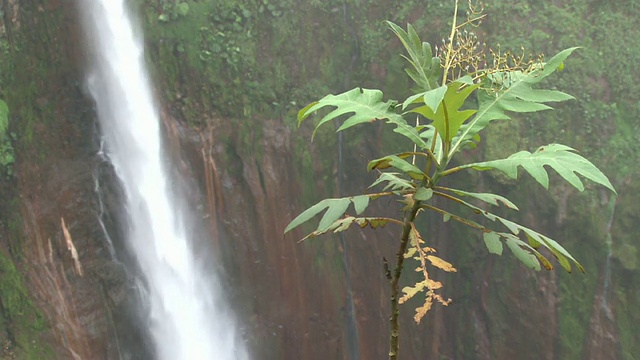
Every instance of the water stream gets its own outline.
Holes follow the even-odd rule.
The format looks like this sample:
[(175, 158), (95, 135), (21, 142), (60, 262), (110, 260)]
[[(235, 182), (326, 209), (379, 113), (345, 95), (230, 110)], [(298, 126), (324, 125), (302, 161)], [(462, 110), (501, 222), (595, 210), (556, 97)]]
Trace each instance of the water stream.
[(102, 136), (106, 145), (105, 153), (116, 171), (125, 195), (124, 210), (128, 216), (127, 242), (137, 261), (142, 274), (145, 294), (142, 308), (146, 311), (149, 333), (155, 346), (152, 351), (158, 359), (177, 360), (246, 359), (246, 354), (236, 341), (233, 321), (211, 276), (203, 273), (193, 252), (192, 243), (189, 238), (184, 213), (173, 198), (172, 183), (167, 174), (167, 160), (163, 155), (163, 151), (159, 118), (145, 69), (142, 43), (135, 31), (124, 0), (79, 1), (82, 7), (92, 65), (87, 81), (89, 89), (96, 102)]
[[(104, 220), (105, 214), (105, 209), (103, 196), (100, 185), (100, 181), (99, 170), (96, 168), (93, 173), (94, 186), (94, 190), (98, 199), (98, 210), (97, 219), (99, 224), (107, 242), (107, 247), (112, 260), (117, 261), (117, 258), (112, 238), (107, 230)], [(109, 161), (104, 151), (104, 143), (105, 142), (101, 141), (99, 150), (97, 156), (100, 162), (107, 162)]]
[(612, 194), (608, 206), (609, 219), (607, 223), (606, 232), (605, 244), (607, 248), (607, 254), (604, 271), (602, 291), (601, 309), (605, 312), (606, 316), (611, 320), (613, 320), (613, 313), (608, 302), (608, 295), (611, 278), (611, 261), (613, 254), (613, 243), (612, 230), (615, 214), (615, 210), (617, 199), (617, 194)]

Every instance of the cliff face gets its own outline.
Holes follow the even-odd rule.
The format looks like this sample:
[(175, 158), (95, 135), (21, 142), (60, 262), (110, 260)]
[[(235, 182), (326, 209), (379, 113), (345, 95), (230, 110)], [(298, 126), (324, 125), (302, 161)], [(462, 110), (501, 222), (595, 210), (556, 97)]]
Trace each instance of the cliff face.
[[(6, 341), (5, 355), (19, 359), (59, 358), (64, 359), (118, 359), (122, 347), (129, 343), (141, 343), (136, 332), (135, 317), (131, 316), (133, 294), (123, 265), (112, 259), (110, 246), (100, 225), (101, 205), (96, 188), (97, 182), (109, 177), (98, 154), (99, 145), (92, 105), (82, 93), (82, 35), (75, 10), (70, 2), (24, 2), (3, 2), (4, 26), (2, 76), (3, 95), (10, 108), (10, 130), (14, 135), (15, 164), (2, 176), (2, 257), (15, 273), (3, 271), (2, 305), (4, 320), (2, 336)], [(105, 191), (105, 202), (112, 201), (112, 197)], [(15, 281), (8, 282), (7, 276), (13, 276)]]
[[(79, 57), (81, 39), (74, 8), (61, 2), (10, 2), (3, 2), (4, 23), (2, 78), (2, 93), (10, 108), (10, 130), (14, 135), (15, 163), (9, 169), (3, 169), (2, 194), (2, 249), (3, 265), (2, 282), (3, 338), (6, 342), (5, 357), (20, 359), (67, 358), (118, 358), (118, 342), (115, 336), (114, 322), (123, 320), (122, 306), (131, 296), (126, 288), (123, 267), (112, 260), (100, 225), (95, 175), (99, 165), (97, 136), (91, 106), (80, 92), (81, 71)], [(8, 282), (9, 275), (15, 280)]]
[[(393, 258), (395, 234), (392, 229), (346, 233), (346, 249), (337, 237), (296, 243), (302, 232), (282, 238), (282, 230), (295, 215), (321, 198), (337, 195), (336, 137), (327, 130), (310, 146), (308, 127), (297, 131), (293, 125), (297, 108), (329, 91), (338, 91), (360, 84), (382, 86), (397, 98), (406, 84), (398, 59), (389, 52), (398, 48), (379, 22), (384, 19), (411, 20), (420, 28), (436, 29), (448, 10), (415, 3), (369, 6), (356, 2), (283, 2), (277, 5), (251, 1), (189, 2), (181, 9), (169, 3), (139, 0), (135, 4), (145, 29), (149, 60), (176, 169), (193, 180), (189, 199), (210, 231), (215, 260), (228, 300), (237, 312), (242, 333), (256, 359), (347, 359), (355, 347), (363, 359), (383, 358), (387, 350), (387, 292), (381, 258)], [(4, 357), (20, 359), (88, 359), (149, 358), (136, 309), (131, 261), (118, 229), (123, 222), (117, 182), (99, 154), (100, 147), (92, 104), (83, 92), (83, 40), (72, 1), (4, 1), (1, 76), (2, 96), (10, 108), (9, 131), (16, 162), (2, 169), (0, 192), (0, 298)], [(559, 87), (597, 100), (562, 109), (541, 127), (529, 120), (516, 127), (503, 127), (489, 134), (479, 150), (490, 156), (503, 156), (505, 139), (516, 139), (514, 146), (534, 146), (553, 141), (569, 143), (604, 162), (621, 195), (615, 204), (605, 193), (579, 194), (557, 185), (550, 196), (535, 190), (533, 197), (519, 195), (537, 185), (526, 181), (519, 187), (495, 177), (463, 179), (514, 197), (525, 222), (558, 238), (587, 267), (587, 275), (527, 271), (506, 255), (500, 259), (487, 254), (480, 241), (452, 225), (438, 226), (431, 239), (442, 256), (457, 265), (459, 273), (445, 277), (447, 295), (455, 301), (449, 308), (436, 308), (423, 325), (413, 325), (411, 304), (404, 306), (402, 356), (407, 358), (494, 359), (556, 359), (609, 358), (630, 359), (637, 349), (638, 277), (638, 255), (631, 235), (637, 228), (635, 170), (624, 163), (632, 152), (625, 133), (635, 106), (614, 83), (617, 73), (606, 74), (588, 65), (592, 52), (586, 51), (561, 75)], [(562, 33), (518, 35), (535, 45), (544, 42), (570, 46), (592, 41), (595, 48), (606, 41), (580, 32), (594, 10), (602, 10), (596, 1), (586, 9), (570, 2), (540, 8), (522, 1), (521, 20), (536, 24), (537, 15), (573, 14)], [(355, 194), (371, 182), (361, 171), (366, 161), (382, 153), (378, 142), (398, 147), (378, 126), (344, 135), (344, 193)], [(485, 36), (495, 39), (520, 31), (489, 21)], [(348, 287), (353, 291), (355, 329), (349, 326)], [(496, 20), (513, 5), (497, 1), (493, 9)], [(599, 135), (589, 131), (570, 114), (580, 114)], [(625, 12), (614, 7), (605, 13), (615, 19)], [(560, 119), (566, 119), (567, 132), (561, 132)], [(570, 33), (579, 42), (565, 45)], [(602, 151), (588, 148), (595, 140)], [(379, 204), (379, 211), (386, 211), (390, 204)], [(112, 237), (109, 243), (100, 219)]]

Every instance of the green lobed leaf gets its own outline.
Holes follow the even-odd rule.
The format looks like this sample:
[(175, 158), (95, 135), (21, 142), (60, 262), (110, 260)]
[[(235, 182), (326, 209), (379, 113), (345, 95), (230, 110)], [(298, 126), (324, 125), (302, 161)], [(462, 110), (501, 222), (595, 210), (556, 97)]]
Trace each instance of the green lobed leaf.
[(285, 228), (284, 233), (286, 233), (306, 222), (318, 214), (323, 211), (328, 207), (332, 205), (330, 204), (338, 199), (326, 199), (319, 202), (306, 210), (300, 214), (290, 222), (288, 226)]
[(327, 228), (339, 218), (343, 217), (348, 207), (351, 202), (349, 198), (343, 198), (339, 199), (335, 199), (327, 209), (318, 226), (318, 230), (322, 230)]
[(299, 241), (303, 241), (315, 237), (329, 233), (329, 232), (336, 233), (345, 231), (349, 229), (351, 225), (356, 224), (362, 228), (369, 226), (374, 229), (378, 227), (384, 227), (391, 219), (380, 217), (367, 217), (359, 218), (348, 216), (338, 219), (329, 226), (323, 229), (318, 229), (304, 237)]
[(538, 182), (548, 190), (549, 182), (548, 175), (544, 166), (550, 166), (562, 177), (573, 186), (580, 191), (584, 191), (584, 186), (580, 178), (575, 174), (580, 174), (586, 178), (606, 187), (615, 193), (615, 190), (606, 176), (594, 165), (586, 159), (575, 152), (575, 150), (567, 146), (559, 144), (550, 144), (550, 145), (539, 147), (533, 154), (527, 151), (523, 151), (513, 154), (505, 159), (474, 163), (461, 166), (463, 168), (472, 168), (478, 170), (486, 170), (493, 169), (500, 170), (512, 179), (516, 179), (518, 175), (518, 168), (521, 166)]
[(412, 95), (405, 100), (402, 105), (402, 110), (404, 111), (409, 105), (413, 104), (424, 103), (424, 96), (426, 92), (421, 92), (416, 94)]
[(421, 208), (435, 211), (443, 215), (443, 222), (447, 222), (452, 219), (456, 221), (464, 224), (475, 229), (480, 229), (484, 230), (485, 227), (473, 221), (468, 219), (451, 213), (447, 211), (428, 204), (423, 204)]
[(368, 206), (370, 197), (366, 195), (360, 195), (352, 198), (351, 199), (354, 205), (355, 210), (357, 215), (360, 215)]
[(437, 112), (440, 105), (444, 99), (449, 87), (444, 85), (437, 88), (424, 93), (423, 100), (425, 104), (433, 113)]
[(533, 87), (556, 70), (571, 53), (578, 48), (574, 47), (561, 51), (542, 66), (527, 73), (519, 71), (505, 72), (488, 75), (484, 82), (484, 87), (490, 89), (498, 87), (498, 91), (487, 90), (478, 92), (479, 109), (474, 118), (467, 124), (461, 127), (461, 134), (454, 139), (454, 144), (451, 149), (449, 158), (459, 149), (461, 145), (487, 126), (491, 121), (511, 119), (505, 111), (520, 112), (527, 112), (538, 111), (552, 108), (542, 103), (549, 102), (558, 102), (573, 99), (571, 95), (558, 91), (534, 89)]
[(525, 242), (515, 235), (507, 233), (496, 233), (505, 239), (509, 239), (518, 244), (522, 248), (535, 256), (543, 267), (548, 270), (553, 270), (554, 268), (550, 261), (539, 252), (533, 247), (529, 244)]
[(502, 255), (503, 251), (503, 246), (501, 240), (500, 242), (500, 237), (497, 233), (493, 232), (483, 232), (483, 240), (487, 248), (490, 253), (498, 255)]
[(581, 272), (584, 273), (585, 271), (582, 265), (575, 260), (571, 254), (558, 243), (554, 240), (548, 237), (527, 228), (522, 228), (529, 240), (530, 244), (542, 245), (549, 249), (561, 265), (567, 272), (571, 272), (572, 268), (569, 260), (573, 261)]
[(328, 95), (318, 101), (308, 105), (298, 112), (298, 122), (299, 124), (311, 114), (327, 106), (336, 108), (324, 116), (315, 127), (312, 137), (313, 138), (320, 126), (343, 115), (348, 115), (346, 119), (338, 129), (337, 131), (342, 131), (358, 124), (373, 122), (379, 120), (384, 120), (396, 126), (394, 131), (408, 138), (419, 147), (423, 150), (427, 145), (419, 135), (416, 129), (408, 125), (404, 119), (398, 114), (394, 110), (396, 102), (391, 100), (383, 102), (383, 94), (380, 90), (370, 89), (355, 88), (344, 93), (337, 95)]
[(396, 155), (387, 156), (382, 158), (370, 161), (368, 165), (368, 170), (370, 171), (374, 169), (385, 169), (391, 167), (393, 167), (403, 172), (415, 180), (422, 180), (425, 175), (419, 168), (403, 159), (402, 156), (405, 154), (400, 154), (400, 156)]
[[(522, 230), (533, 231), (520, 225), (501, 218), (462, 201), (460, 203), (469, 207), (476, 213), (481, 213), (491, 220), (501, 222), (510, 229), (513, 233), (496, 232), (485, 227), (473, 221), (448, 212), (430, 205), (423, 205), (423, 208), (433, 210), (443, 214), (443, 216), (457, 221), (473, 228), (483, 231), (483, 239), (489, 251), (493, 253), (502, 253), (502, 247), (499, 238), (503, 238), (519, 246), (521, 249), (510, 249), (519, 253), (515, 256), (520, 256), (527, 266), (534, 268), (540, 269), (540, 264), (549, 270), (553, 270), (553, 265), (543, 255), (530, 245), (524, 242), (516, 236)], [(568, 258), (575, 262), (578, 268), (584, 272), (583, 267), (556, 242), (553, 246), (563, 249), (561, 250), (569, 256), (563, 260)], [(531, 255), (540, 263), (536, 265), (531, 263)], [(528, 252), (530, 256), (522, 256), (521, 252)], [(558, 248), (551, 251), (559, 252)], [(566, 261), (560, 261), (561, 256), (558, 260), (562, 263)]]
[(488, 193), (479, 193), (469, 192), (457, 189), (442, 187), (437, 187), (437, 189), (442, 190), (449, 191), (454, 193), (460, 196), (466, 196), (475, 198), (489, 204), (497, 206), (501, 204), (505, 205), (508, 209), (519, 210), (517, 206), (508, 199), (502, 196), (496, 194)]
[(321, 201), (304, 211), (288, 224), (284, 231), (285, 234), (316, 216), (326, 210), (315, 232), (326, 232), (339, 219), (344, 216), (345, 213), (350, 204), (353, 203), (355, 210), (358, 215), (366, 209), (369, 203), (369, 195), (358, 195), (360, 196), (326, 199)]
[[(471, 85), (457, 81), (446, 84), (446, 92), (441, 100), (439, 89), (425, 93), (424, 100), (426, 105), (415, 108), (408, 112), (418, 113), (433, 121), (432, 125), (436, 128), (442, 139), (447, 142), (451, 141), (458, 132), (464, 122), (477, 112), (474, 110), (460, 110), (468, 97), (478, 88), (479, 84)], [(434, 104), (438, 105), (437, 111), (433, 111), (431, 106)]]
[(335, 233), (339, 232), (346, 231), (354, 221), (355, 218), (351, 217), (346, 217), (335, 221), (327, 230), (331, 230)]
[(420, 187), (416, 192), (414, 195), (414, 199), (418, 201), (428, 201), (433, 195), (433, 189), (430, 188)]
[(537, 257), (533, 254), (531, 252), (527, 251), (520, 247), (521, 243), (516, 242), (513, 238), (507, 238), (506, 242), (508, 246), (511, 251), (516, 257), (519, 260), (527, 267), (534, 270), (539, 271), (541, 270), (540, 264)]
[(411, 140), (418, 148), (423, 149), (427, 149), (428, 147), (427, 143), (421, 138), (418, 132), (414, 127), (409, 125), (402, 119), (403, 122), (395, 122), (390, 119), (386, 123), (392, 123), (396, 126), (393, 131)]
[[(443, 153), (443, 144), (442, 140), (440, 136), (435, 136), (436, 132), (435, 128), (431, 125), (426, 125), (422, 127), (425, 130), (421, 130), (420, 136), (425, 140), (430, 149), (433, 148), (433, 154), (437, 161), (436, 166), (439, 166), (444, 154)], [(432, 143), (435, 141), (435, 144)]]
[(391, 101), (383, 102), (383, 94), (380, 90), (356, 88), (338, 95), (328, 94), (314, 105), (306, 109), (305, 113), (299, 115), (299, 120), (306, 118), (309, 114), (327, 106), (337, 107), (321, 119), (314, 130), (314, 135), (320, 126), (331, 120), (335, 119), (342, 115), (351, 114), (340, 127), (345, 128), (361, 123), (370, 122), (381, 119), (400, 116), (391, 110), (393, 102)]
[(405, 159), (414, 155), (410, 152), (401, 153), (380, 158), (372, 160), (368, 163), (367, 167), (367, 171), (371, 171), (375, 169), (381, 170), (386, 169), (392, 167), (391, 162), (396, 158)]
[(400, 177), (399, 178), (400, 173), (386, 172), (381, 173), (377, 180), (368, 187), (371, 188), (380, 184), (387, 181), (387, 185), (384, 187), (383, 191), (389, 190), (393, 191), (397, 191), (413, 189), (414, 185), (409, 181)]
[(308, 116), (312, 114), (313, 113), (308, 111), (315, 106), (320, 102), (316, 101), (310, 103), (298, 111), (298, 116), (297, 114), (298, 122), (298, 126), (300, 126), (303, 120), (305, 120)]
[(402, 56), (411, 64), (412, 68), (406, 68), (405, 71), (418, 86), (423, 91), (428, 91), (436, 88), (441, 74), (440, 60), (438, 57), (434, 57), (429, 43), (422, 42), (414, 28), (409, 23), (406, 31), (394, 23), (387, 21), (388, 26), (397, 36), (407, 51), (409, 57)]
[[(538, 243), (550, 250), (554, 256), (558, 259), (559, 263), (569, 272), (571, 272), (571, 267), (567, 259), (575, 263), (575, 264), (581, 272), (584, 272), (584, 268), (570, 253), (554, 240), (531, 229), (509, 220), (503, 218), (462, 200), (457, 198), (456, 202), (471, 209), (476, 213), (482, 215), (486, 218), (492, 221), (501, 223), (510, 230), (513, 235), (518, 235), (521, 231), (525, 233), (527, 237), (531, 237)], [(537, 250), (527, 243), (523, 243), (520, 245), (528, 248), (533, 255), (539, 258), (542, 257)], [(548, 268), (545, 264), (546, 259), (544, 259), (543, 264)], [(501, 232), (500, 234), (507, 238)]]
[(536, 249), (538, 249), (541, 245), (541, 243), (536, 240), (532, 237), (531, 236), (527, 236), (528, 241), (530, 246), (531, 246)]

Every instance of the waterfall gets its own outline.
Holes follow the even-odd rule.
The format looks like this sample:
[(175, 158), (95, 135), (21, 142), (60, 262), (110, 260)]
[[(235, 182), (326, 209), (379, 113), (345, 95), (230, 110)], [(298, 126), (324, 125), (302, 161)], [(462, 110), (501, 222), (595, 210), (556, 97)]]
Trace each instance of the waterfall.
[(125, 197), (125, 209), (128, 220), (127, 242), (137, 261), (142, 274), (145, 294), (143, 306), (147, 312), (149, 333), (155, 345), (153, 352), (158, 359), (177, 360), (246, 359), (246, 352), (236, 342), (233, 321), (211, 276), (206, 276), (197, 264), (187, 233), (184, 214), (172, 199), (171, 182), (167, 174), (167, 160), (163, 155), (159, 118), (144, 65), (143, 45), (133, 26), (124, 0), (80, 0), (92, 65), (87, 79), (88, 87), (96, 103), (102, 135), (106, 145), (106, 154), (119, 178)]
[(604, 271), (602, 291), (601, 309), (602, 309), (610, 320), (613, 320), (613, 314), (607, 299), (611, 277), (611, 259), (613, 255), (613, 238), (611, 233), (615, 215), (615, 211), (617, 200), (617, 194), (612, 194), (608, 205), (609, 219), (606, 228), (606, 233), (605, 244), (607, 248), (607, 254)]
[[(107, 247), (112, 260), (117, 261), (117, 258), (113, 242), (104, 222), (105, 210), (103, 195), (100, 186), (100, 178), (98, 169), (95, 169), (93, 173), (94, 185), (94, 191), (98, 199), (98, 210), (97, 219), (99, 224), (107, 242)], [(109, 161), (104, 152), (104, 143), (105, 142), (101, 141), (99, 150), (97, 156), (100, 162), (104, 162)]]

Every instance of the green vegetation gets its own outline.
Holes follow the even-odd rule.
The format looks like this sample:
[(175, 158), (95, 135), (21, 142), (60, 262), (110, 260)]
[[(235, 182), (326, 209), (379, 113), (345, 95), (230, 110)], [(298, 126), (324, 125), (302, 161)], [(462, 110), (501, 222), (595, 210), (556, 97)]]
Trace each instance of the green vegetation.
[[(357, 79), (367, 79), (370, 67), (376, 67), (383, 71), (390, 54), (383, 45), (389, 37), (381, 21), (362, 21), (367, 18), (378, 19), (381, 15), (371, 1), (351, 0), (307, 1), (232, 0), (216, 1), (161, 1), (159, 7), (156, 1), (138, 0), (138, 7), (145, 17), (145, 36), (152, 45), (149, 54), (158, 79), (167, 84), (165, 97), (194, 126), (203, 126), (202, 114), (212, 110), (221, 115), (237, 118), (261, 114), (290, 118), (300, 104), (336, 88), (344, 88)], [(390, 12), (404, 17), (420, 5), (421, 1), (408, 1), (391, 5)], [(350, 73), (345, 77), (337, 76), (347, 69)]]
[(8, 341), (11, 345), (5, 349), (5, 356), (8, 350), (15, 358), (33, 360), (51, 357), (50, 350), (35, 340), (43, 330), (47, 329), (44, 317), (36, 309), (31, 302), (21, 274), (10, 259), (0, 252), (0, 307), (2, 316), (0, 318), (1, 325), (7, 332)]
[[(257, 113), (270, 113), (275, 114), (293, 110), (303, 88), (291, 91), (296, 81), (290, 78), (291, 59), (277, 55), (293, 53), (306, 40), (294, 35), (298, 26), (294, 23), (300, 18), (292, 15), (300, 5), (295, 2), (245, 1), (226, 1), (216, 2), (197, 2), (165, 3), (159, 13), (153, 4), (144, 2), (142, 6), (147, 18), (145, 34), (157, 47), (150, 52), (160, 77), (168, 84), (166, 98), (175, 101), (175, 106), (193, 126), (203, 125), (202, 113), (213, 110), (222, 115), (234, 117), (242, 117)], [(288, 15), (287, 21), (282, 20)]]
[(8, 133), (9, 117), (9, 110), (7, 104), (2, 100), (0, 100), (0, 169), (7, 175), (12, 175), (12, 170), (11, 166), (15, 161), (15, 153), (11, 141), (11, 137), (15, 138), (15, 133)]
[[(3, 31), (0, 37), (0, 97), (0, 189), (0, 197), (2, 201), (0, 223), (0, 329), (0, 340), (3, 347), (0, 358), (7, 359), (50, 359), (54, 357), (49, 344), (50, 328), (42, 312), (37, 306), (31, 295), (25, 275), (29, 255), (22, 231), (24, 225), (20, 213), (23, 200), (20, 185), (26, 188), (39, 176), (36, 169), (43, 161), (45, 154), (53, 153), (40, 136), (44, 133), (52, 134), (45, 129), (47, 125), (54, 124), (56, 98), (69, 98), (70, 91), (60, 91), (61, 84), (69, 84), (67, 76), (74, 67), (62, 63), (63, 51), (60, 43), (53, 40), (64, 21), (61, 9), (44, 12), (36, 7), (19, 4), (5, 4), (2, 9), (3, 13), (2, 22)], [(12, 6), (20, 6), (20, 11), (16, 13), (17, 18), (13, 20), (20, 23), (19, 28), (7, 14), (13, 13)], [(66, 129), (63, 122), (55, 122), (54, 129)], [(11, 176), (21, 169), (22, 178)], [(33, 171), (24, 171), (24, 167), (30, 167)]]
[(158, 17), (158, 21), (166, 22), (184, 17), (189, 13), (190, 8), (188, 2), (179, 2), (173, 3), (167, 2), (163, 2), (162, 7), (162, 13)]
[[(568, 273), (572, 271), (572, 264), (584, 273), (582, 265), (555, 240), (500, 215), (486, 210), (486, 204), (517, 211), (518, 207), (505, 197), (490, 193), (481, 193), (442, 186), (448, 177), (472, 171), (499, 170), (511, 179), (517, 179), (520, 166), (547, 190), (550, 183), (546, 166), (552, 168), (576, 190), (585, 190), (580, 175), (615, 192), (613, 186), (600, 170), (570, 147), (554, 143), (537, 148), (534, 152), (519, 151), (503, 159), (458, 164), (464, 151), (475, 148), (480, 139), (479, 133), (495, 121), (509, 121), (514, 114), (533, 113), (550, 109), (548, 103), (573, 99), (562, 91), (538, 89), (539, 84), (557, 70), (563, 70), (565, 60), (576, 48), (565, 49), (545, 62), (506, 51), (489, 49), (489, 56), (475, 34), (465, 28), (475, 26), (485, 17), (480, 9), (467, 8), (467, 19), (458, 19), (458, 4), (456, 0), (450, 34), (433, 56), (431, 45), (421, 41), (413, 27), (409, 24), (406, 31), (393, 23), (388, 23), (408, 53), (405, 57), (410, 66), (405, 69), (414, 84), (410, 95), (404, 101), (384, 100), (381, 90), (357, 88), (338, 95), (328, 95), (300, 110), (298, 117), (300, 123), (312, 114), (330, 106), (332, 110), (321, 118), (315, 129), (342, 118), (338, 131), (342, 131), (357, 125), (381, 120), (394, 127), (394, 132), (404, 137), (405, 146), (413, 149), (372, 160), (368, 165), (368, 171), (379, 171), (378, 179), (369, 187), (383, 186), (382, 191), (343, 198), (325, 199), (303, 212), (286, 227), (286, 233), (324, 212), (317, 228), (303, 239), (345, 231), (352, 225), (375, 228), (391, 224), (400, 226), (397, 256), (391, 267), (385, 260), (384, 265), (390, 288), (390, 341), (389, 359), (397, 359), (399, 347), (399, 305), (423, 293), (424, 301), (416, 309), (415, 320), (418, 324), (435, 303), (450, 304), (438, 292), (444, 284), (434, 280), (428, 272), (436, 268), (450, 273), (458, 271), (453, 265), (435, 255), (436, 249), (428, 245), (429, 237), (423, 237), (416, 220), (420, 214), (442, 216), (443, 223), (452, 220), (481, 232), (484, 243), (490, 253), (501, 255), (505, 244), (517, 259), (529, 268), (539, 270), (543, 267), (551, 271), (554, 267), (544, 254), (551, 254)], [(381, 216), (362, 216), (370, 201), (395, 196), (403, 206), (400, 219)], [(399, 291), (405, 260), (414, 259), (422, 279)], [(455, 211), (443, 206), (440, 201), (450, 201), (457, 207)], [(469, 213), (479, 214), (479, 220), (469, 217)], [(356, 216), (347, 213), (351, 205)], [(436, 234), (432, 228), (426, 234)]]
[[(218, 1), (172, 0), (137, 0), (137, 10), (143, 17), (148, 55), (163, 102), (172, 115), (200, 128), (216, 115), (239, 126), (236, 148), (259, 147), (261, 120), (279, 118), (293, 126), (297, 107), (330, 92), (339, 93), (356, 85), (381, 88), (387, 97), (398, 99), (411, 95), (402, 59), (396, 55), (399, 44), (381, 21), (388, 18), (399, 24), (408, 21), (433, 44), (439, 44), (453, 8), (451, 2), (346, 0), (271, 1), (281, 13), (264, 9), (265, 0), (222, 0)], [(620, 194), (612, 234), (614, 242), (611, 268), (619, 280), (610, 294), (623, 354), (629, 359), (640, 351), (637, 328), (640, 303), (637, 287), (639, 258), (637, 209), (640, 143), (635, 140), (640, 112), (637, 60), (640, 56), (639, 34), (640, 8), (636, 1), (569, 0), (558, 2), (497, 0), (485, 3), (489, 15), (478, 33), (484, 41), (518, 52), (521, 45), (535, 53), (554, 54), (568, 47), (579, 45), (562, 73), (544, 86), (569, 92), (577, 99), (556, 105), (556, 110), (512, 116), (519, 121), (498, 122), (484, 130), (482, 141), (473, 155), (491, 159), (503, 158), (523, 147), (533, 151), (540, 143), (569, 143), (607, 172)], [(21, 26), (2, 34), (0, 72), (1, 97), (10, 105), (11, 113), (5, 139), (13, 141), (13, 152), (2, 146), (1, 159), (17, 161), (8, 168), (33, 167), (54, 149), (43, 144), (40, 134), (61, 128), (61, 118), (72, 119), (59, 113), (61, 99), (73, 99), (70, 91), (60, 91), (59, 84), (79, 78), (68, 73), (75, 68), (64, 56), (70, 52), (61, 46), (71, 31), (63, 26), (62, 7), (46, 6), (44, 12), (34, 4), (23, 4), (18, 15)], [(567, 194), (570, 204), (564, 217), (556, 214), (562, 203), (555, 197), (539, 191), (533, 196), (525, 190), (535, 182), (528, 177), (517, 183), (500, 172), (489, 172), (485, 182), (487, 191), (504, 190), (515, 204), (545, 205), (545, 211), (525, 212), (518, 221), (560, 218), (556, 224), (541, 225), (554, 234), (588, 270), (586, 278), (558, 274), (558, 359), (582, 359), (594, 303), (600, 291), (597, 286), (607, 253), (604, 238), (606, 191), (580, 193), (551, 178), (553, 194)], [(308, 151), (299, 137), (292, 147), (299, 155), (291, 161), (301, 169), (302, 204), (312, 204), (318, 197), (317, 181), (327, 185), (324, 194), (332, 194), (333, 160), (324, 154), (335, 152), (335, 139), (329, 126), (316, 134), (315, 152)], [(466, 247), (455, 244), (459, 273), (477, 271), (473, 266), (485, 258), (478, 248), (484, 244), (469, 242)], [(499, 270), (494, 270), (492, 289), (499, 296), (510, 290), (500, 286), (516, 269), (511, 261), (501, 261)], [(3, 203), (20, 193), (9, 177), (2, 176)], [(455, 276), (456, 291), (471, 297), (476, 290), (464, 276)], [(357, 150), (371, 130), (356, 134), (350, 133), (345, 152)], [(470, 335), (458, 340), (468, 352), (479, 341)], [(507, 333), (494, 330), (493, 342), (511, 341)], [(395, 147), (394, 133), (386, 132), (384, 148)], [(19, 237), (8, 237), (2, 243), (12, 242), (11, 249), (21, 247)], [(473, 238), (456, 228), (456, 239)], [(87, 113), (77, 115), (77, 121), (87, 121)], [(26, 172), (35, 184), (35, 171)], [(469, 177), (471, 183), (477, 183), (481, 177)], [(456, 294), (456, 302), (466, 301)], [(256, 136), (247, 136), (257, 128)], [(4, 212), (18, 211), (16, 206)], [(232, 163), (241, 170), (242, 163)]]

